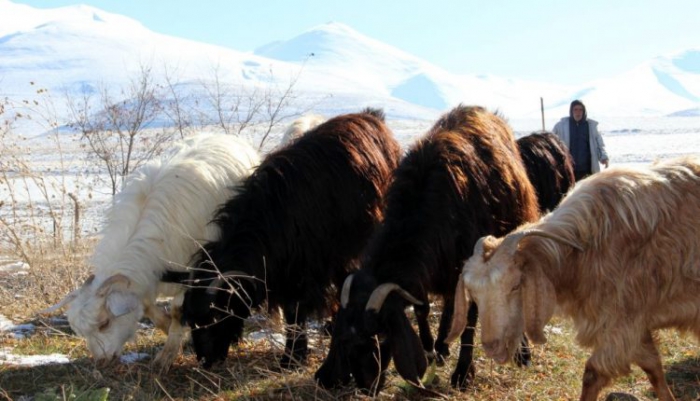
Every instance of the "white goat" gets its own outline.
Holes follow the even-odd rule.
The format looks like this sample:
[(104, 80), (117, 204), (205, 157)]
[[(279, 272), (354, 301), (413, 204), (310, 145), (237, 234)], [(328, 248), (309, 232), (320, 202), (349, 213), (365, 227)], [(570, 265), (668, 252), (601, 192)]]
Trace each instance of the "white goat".
[(501, 364), (506, 362), (518, 347), (523, 329), (534, 343), (546, 342), (543, 329), (557, 306), (562, 313), (573, 320), (580, 344), (593, 350), (584, 370), (581, 400), (594, 401), (602, 389), (615, 377), (629, 374), (632, 362), (645, 371), (660, 401), (675, 400), (665, 379), (654, 333), (657, 329), (674, 328), (700, 336), (700, 227), (697, 220), (700, 213), (700, 158), (686, 157), (661, 163), (645, 169), (618, 168), (606, 170), (580, 182), (553, 212), (536, 223), (521, 227), (501, 239), (486, 236), (476, 243), (473, 255), (465, 264), (455, 299), (455, 318), (449, 340), (456, 337), (464, 330), (467, 299), (475, 300), (480, 311), (482, 343), (486, 354)]
[(294, 121), (286, 128), (279, 146), (284, 146), (290, 142), (298, 138), (311, 129), (326, 121), (325, 117), (314, 114), (308, 114), (300, 117)]
[[(124, 344), (135, 336), (138, 321), (145, 315), (168, 335), (165, 345), (153, 362), (158, 369), (167, 370), (179, 352), (185, 330), (181, 327), (179, 314), (185, 288), (180, 285), (161, 283), (160, 278), (166, 269), (183, 270), (199, 245), (219, 238), (216, 224), (209, 224), (216, 209), (233, 195), (233, 187), (246, 178), (259, 163), (259, 156), (247, 142), (232, 136), (202, 134), (183, 141), (159, 160), (147, 163), (128, 177), (123, 190), (116, 195), (100, 240), (92, 256), (93, 275), (79, 288), (70, 293), (60, 303), (42, 312), (50, 312), (68, 304), (67, 317), (74, 331), (85, 338), (91, 352), (96, 359), (111, 359), (120, 354)], [(158, 295), (172, 297), (170, 316), (155, 303)]]

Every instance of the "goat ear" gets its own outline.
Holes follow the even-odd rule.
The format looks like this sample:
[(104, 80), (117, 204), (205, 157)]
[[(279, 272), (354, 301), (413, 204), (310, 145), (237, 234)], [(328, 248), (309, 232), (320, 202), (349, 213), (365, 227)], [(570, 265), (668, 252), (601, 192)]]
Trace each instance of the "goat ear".
[(129, 313), (137, 309), (140, 303), (139, 299), (132, 293), (121, 291), (112, 291), (106, 298), (105, 305), (107, 310), (116, 318)]
[(536, 344), (542, 344), (546, 342), (546, 338), (543, 330), (545, 325), (551, 318), (553, 314), (556, 301), (556, 296), (553, 284), (544, 274), (540, 267), (532, 267), (524, 270), (524, 278), (522, 291), (523, 313), (525, 324), (525, 331), (529, 339)]
[(405, 315), (402, 314), (393, 320), (391, 327), (391, 351), (395, 367), (398, 372), (405, 380), (422, 388), (421, 379), (427, 368), (427, 360), (419, 338), (411, 326)]
[(109, 294), (110, 292), (126, 288), (130, 285), (131, 281), (128, 277), (122, 274), (116, 274), (111, 276), (104, 281), (97, 290), (96, 293), (99, 296), (103, 297)]
[(467, 323), (467, 317), (470, 299), (468, 291), (464, 283), (462, 276), (460, 275), (455, 291), (454, 310), (450, 331), (444, 342), (449, 343), (462, 335)]

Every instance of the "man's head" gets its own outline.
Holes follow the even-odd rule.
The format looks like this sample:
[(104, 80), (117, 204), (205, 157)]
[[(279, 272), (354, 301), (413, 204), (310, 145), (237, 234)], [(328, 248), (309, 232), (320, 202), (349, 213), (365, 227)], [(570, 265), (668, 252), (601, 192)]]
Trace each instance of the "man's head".
[(570, 117), (574, 119), (577, 122), (586, 120), (587, 116), (585, 105), (579, 100), (575, 100), (571, 102), (570, 109)]

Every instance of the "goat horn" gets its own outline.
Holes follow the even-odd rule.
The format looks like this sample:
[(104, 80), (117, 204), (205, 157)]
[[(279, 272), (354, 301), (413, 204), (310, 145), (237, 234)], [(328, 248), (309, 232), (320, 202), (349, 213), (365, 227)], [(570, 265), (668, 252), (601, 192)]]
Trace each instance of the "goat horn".
[(387, 296), (394, 290), (405, 299), (415, 305), (423, 305), (423, 302), (417, 299), (397, 284), (393, 283), (384, 283), (377, 287), (371, 294), (366, 306), (365, 310), (372, 310), (376, 312), (379, 312)]
[(224, 282), (227, 278), (231, 278), (246, 279), (250, 281), (255, 285), (255, 278), (251, 276), (247, 273), (242, 271), (238, 271), (234, 270), (223, 273), (218, 277), (211, 282), (207, 288), (206, 293), (210, 295), (214, 295), (221, 288), (219, 288)]
[(56, 304), (48, 308), (43, 309), (37, 312), (39, 314), (48, 314), (53, 312), (59, 309), (73, 301), (77, 297), (79, 292), (80, 292), (81, 288), (79, 288), (66, 295), (63, 299)]
[(39, 314), (48, 314), (53, 312), (61, 308), (74, 300), (82, 289), (88, 286), (94, 281), (95, 275), (91, 274), (78, 289), (74, 290), (68, 294), (60, 301), (56, 304), (48, 308), (46, 308), (37, 312)]
[(84, 282), (81, 287), (85, 287), (90, 285), (94, 281), (95, 277), (94, 273), (93, 275), (92, 273)]
[(504, 240), (500, 246), (510, 248), (515, 251), (517, 243), (523, 238), (527, 236), (538, 236), (551, 239), (562, 244), (568, 245), (581, 252), (584, 251), (583, 247), (577, 243), (573, 241), (540, 229), (529, 229), (508, 235)]
[(474, 247), (473, 255), (476, 255), (483, 256), (484, 244), (485, 241), (488, 236), (485, 236), (478, 239)]
[(349, 302), (350, 292), (351, 285), (353, 280), (353, 276), (351, 273), (345, 280), (342, 287), (340, 298), (341, 306), (342, 308), (346, 308)]
[(524, 236), (539, 236), (551, 239), (562, 244), (570, 246), (578, 251), (583, 252), (584, 250), (582, 246), (576, 242), (540, 229), (532, 229), (523, 231)]

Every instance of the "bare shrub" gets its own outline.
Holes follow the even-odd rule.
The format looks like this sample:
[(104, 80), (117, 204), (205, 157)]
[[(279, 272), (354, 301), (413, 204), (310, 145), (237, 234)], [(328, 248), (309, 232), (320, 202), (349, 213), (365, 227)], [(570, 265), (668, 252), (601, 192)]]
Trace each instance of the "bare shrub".
[(142, 66), (139, 73), (132, 78), (128, 86), (120, 91), (120, 100), (116, 100), (108, 88), (103, 87), (97, 97), (91, 92), (83, 91), (78, 98), (66, 91), (66, 97), (71, 121), (70, 126), (78, 130), (86, 144), (89, 155), (95, 158), (106, 171), (112, 195), (116, 194), (131, 171), (162, 151), (164, 145), (171, 141), (173, 132), (169, 130), (154, 130), (149, 128), (161, 113), (163, 96), (162, 87), (157, 84), (151, 68)]
[[(0, 128), (0, 191), (2, 198), (0, 209), (0, 254), (10, 255), (32, 266), (36, 258), (55, 253), (65, 256), (69, 251), (62, 246), (67, 238), (78, 241), (74, 233), (80, 233), (80, 222), (76, 217), (80, 206), (70, 200), (71, 193), (81, 190), (81, 180), (79, 174), (69, 174), (71, 163), (64, 158), (63, 147), (72, 138), (64, 137), (58, 129), (59, 123), (51, 96), (45, 89), (37, 89), (37, 98), (18, 101), (3, 100), (0, 115), (3, 122)], [(42, 132), (42, 141), (32, 141), (18, 131), (19, 127), (30, 132)], [(37, 164), (33, 159), (42, 159), (49, 154), (51, 159)]]

